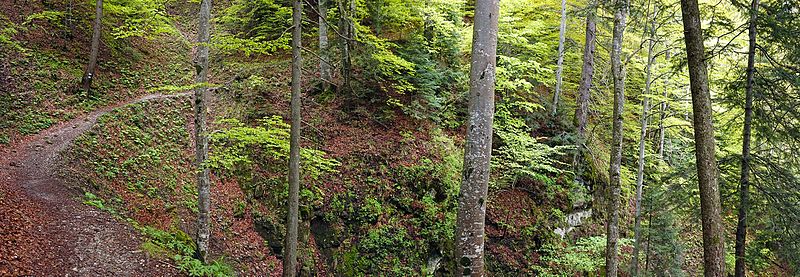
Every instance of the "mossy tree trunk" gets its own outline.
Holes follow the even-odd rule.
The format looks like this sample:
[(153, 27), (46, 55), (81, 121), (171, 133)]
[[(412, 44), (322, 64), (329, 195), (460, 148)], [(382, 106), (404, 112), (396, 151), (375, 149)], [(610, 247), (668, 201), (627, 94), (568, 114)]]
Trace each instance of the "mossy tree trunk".
[(720, 193), (717, 181), (717, 166), (715, 158), (715, 147), (714, 130), (712, 124), (712, 107), (705, 56), (704, 42), (701, 25), (700, 12), (697, 0), (681, 0), (681, 5), (690, 81), (691, 85), (692, 106), (697, 174), (699, 183), (704, 254), (704, 273), (706, 277), (720, 277), (725, 275), (724, 242), (721, 215)]
[(576, 128), (578, 137), (576, 141), (576, 152), (573, 164), (576, 170), (576, 178), (581, 179), (584, 167), (583, 162), (583, 153), (586, 141), (586, 132), (589, 108), (590, 94), (594, 70), (594, 57), (596, 46), (596, 23), (595, 19), (596, 5), (596, 0), (591, 0), (588, 6), (588, 12), (586, 20), (585, 41), (581, 79), (578, 92), (576, 114), (575, 112)]
[(612, 72), (614, 87), (614, 102), (612, 132), (612, 139), (610, 165), (609, 173), (610, 179), (608, 191), (609, 195), (607, 201), (607, 232), (606, 255), (605, 259), (606, 265), (606, 276), (615, 277), (618, 275), (618, 243), (619, 231), (618, 227), (620, 194), (621, 188), (620, 177), (620, 173), (622, 154), (623, 132), (623, 116), (625, 97), (625, 71), (621, 59), (623, 39), (628, 10), (628, 0), (615, 0), (614, 5), (615, 11), (611, 55)]

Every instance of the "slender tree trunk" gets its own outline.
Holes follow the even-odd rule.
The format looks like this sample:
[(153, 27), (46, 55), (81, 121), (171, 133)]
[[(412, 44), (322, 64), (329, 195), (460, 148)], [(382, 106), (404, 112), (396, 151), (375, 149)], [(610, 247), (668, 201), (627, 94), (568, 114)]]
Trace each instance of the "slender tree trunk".
[(566, 13), (566, 0), (561, 0), (561, 17), (559, 37), (558, 56), (556, 75), (556, 84), (554, 97), (552, 109), (552, 115), (555, 116), (557, 112), (558, 105), (562, 87), (563, 60), (564, 56), (564, 50), (566, 27), (567, 14)]
[(209, 26), (211, 5), (211, 0), (201, 0), (198, 31), (198, 43), (194, 64), (196, 72), (196, 76), (195, 81), (198, 86), (195, 89), (195, 129), (194, 136), (196, 144), (195, 154), (196, 152), (198, 198), (198, 223), (197, 246), (198, 255), (203, 262), (207, 262), (208, 258), (208, 247), (210, 235), (209, 221), (210, 213), (210, 189), (209, 170), (205, 165), (208, 155), (208, 141), (206, 105), (205, 95), (207, 90), (207, 83), (209, 52), (208, 44), (210, 36)]
[[(665, 133), (664, 122), (666, 118), (667, 106), (666, 100), (668, 96), (669, 84), (669, 78), (664, 78), (664, 87), (663, 96), (664, 100), (661, 101), (660, 108), (659, 131), (658, 152), (658, 159), (663, 161), (664, 155), (664, 151)], [(669, 49), (667, 49), (665, 55), (665, 62), (669, 62), (671, 58), (671, 54)]]
[[(342, 45), (342, 79), (343, 77), (342, 89), (349, 89), (351, 76), (351, 56), (350, 51), (351, 49), (350, 44), (353, 37), (353, 25), (351, 21), (351, 10), (355, 10), (354, 4), (353, 0), (339, 0), (338, 3), (340, 13), (340, 25), (339, 29), (343, 32)], [(348, 8), (343, 1), (347, 1)]]
[(319, 66), (320, 73), (320, 77), (323, 81), (322, 83), (324, 91), (327, 91), (332, 78), (331, 68), (329, 64), (330, 60), (329, 56), (328, 41), (327, 14), (327, 0), (319, 0), (318, 4), (319, 20), (319, 54), (321, 58)]
[(618, 242), (619, 232), (618, 227), (620, 192), (621, 188), (620, 179), (620, 171), (622, 155), (623, 131), (623, 113), (625, 97), (624, 95), (625, 85), (625, 72), (621, 60), (622, 44), (628, 10), (628, 4), (627, 0), (615, 0), (615, 9), (613, 33), (611, 54), (612, 72), (614, 84), (614, 103), (611, 152), (611, 157), (609, 173), (610, 179), (609, 187), (608, 208), (606, 256), (606, 276), (611, 277), (616, 277), (618, 274)]
[(652, 67), (654, 63), (654, 53), (656, 30), (656, 23), (657, 11), (653, 10), (651, 25), (647, 32), (650, 34), (648, 45), (648, 58), (645, 71), (646, 71), (645, 88), (642, 104), (641, 127), (640, 139), (638, 153), (638, 164), (636, 184), (635, 214), (634, 235), (634, 245), (631, 266), (631, 276), (639, 276), (639, 252), (641, 245), (641, 205), (643, 193), (644, 172), (645, 160), (645, 149), (647, 136), (649, 105), (649, 95), (651, 91), (652, 81)]
[(299, 207), (300, 151), (299, 140), (300, 142), (301, 112), (301, 67), (302, 63), (301, 48), (302, 32), (301, 34), (303, 4), (301, 0), (295, 0), (293, 6), (293, 25), (292, 50), (292, 81), (291, 104), (291, 121), (289, 175), (289, 186), (287, 222), (287, 230), (285, 242), (285, 250), (283, 264), (283, 276), (290, 277), (296, 276), (297, 263), (298, 213)]
[(93, 25), (93, 31), (89, 61), (84, 74), (82, 78), (81, 86), (84, 91), (89, 91), (93, 80), (96, 69), (97, 59), (99, 52), (100, 40), (102, 23), (103, 5), (103, 0), (96, 0), (96, 6), (95, 19)]
[(589, 10), (586, 19), (585, 42), (581, 79), (578, 93), (575, 117), (577, 128), (576, 152), (573, 163), (576, 172), (575, 176), (577, 181), (581, 182), (583, 175), (583, 154), (586, 141), (586, 129), (589, 109), (590, 93), (594, 70), (595, 37), (596, 27), (595, 19), (596, 1), (592, 0), (588, 5)]
[(717, 167), (715, 157), (715, 147), (714, 132), (712, 120), (712, 105), (708, 85), (708, 81), (699, 8), (697, 0), (681, 0), (682, 15), (687, 53), (687, 57), (690, 77), (693, 108), (693, 117), (697, 172), (700, 193), (704, 254), (705, 277), (721, 277), (725, 274), (724, 245), (724, 237), (720, 213), (721, 207), (719, 190), (717, 180)]
[[(649, 264), (650, 266), (651, 248), (651, 242), (652, 232), (648, 232), (647, 241), (647, 245), (646, 252), (645, 257), (646, 255), (645, 264), (645, 271), (649, 271), (650, 269)], [(648, 222), (652, 227), (652, 216), (653, 214), (651, 211), (648, 216)], [(652, 201), (650, 205), (650, 210), (652, 211)]]
[(485, 276), (484, 267), (484, 226), (488, 187), (492, 139), (492, 128), (494, 109), (494, 97), (499, 6), (499, 0), (476, 0), (471, 60), (469, 114), (465, 152), (462, 184), (460, 192), (456, 228), (456, 256), (458, 263), (457, 272), (465, 276)]
[(751, 15), (749, 25), (749, 46), (748, 61), (744, 126), (743, 135), (743, 142), (740, 189), (740, 202), (736, 235), (735, 256), (736, 254), (735, 267), (735, 277), (744, 277), (746, 272), (745, 259), (745, 254), (747, 227), (747, 213), (749, 202), (750, 155), (751, 129), (753, 113), (753, 91), (755, 67), (756, 29), (756, 23), (758, 11), (759, 0), (753, 0), (751, 6)]

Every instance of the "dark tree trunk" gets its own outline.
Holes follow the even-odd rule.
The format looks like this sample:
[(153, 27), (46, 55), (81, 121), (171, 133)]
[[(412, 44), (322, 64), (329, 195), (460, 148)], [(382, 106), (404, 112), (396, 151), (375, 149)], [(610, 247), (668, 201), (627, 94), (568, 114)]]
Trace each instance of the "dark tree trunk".
[(302, 63), (301, 48), (302, 32), (301, 34), (303, 4), (301, 0), (295, 0), (293, 6), (292, 68), (291, 109), (291, 124), (290, 145), (289, 168), (289, 186), (287, 222), (287, 231), (285, 241), (285, 250), (283, 264), (283, 275), (287, 277), (292, 277), (296, 276), (297, 264), (297, 252), (299, 196), (300, 166), (300, 147), (299, 143), (300, 139), (301, 115), (301, 67)]
[(712, 108), (705, 57), (699, 7), (697, 0), (681, 0), (682, 16), (683, 21), (691, 88), (697, 172), (700, 193), (704, 256), (705, 277), (720, 277), (725, 274), (724, 245), (724, 237), (720, 212), (721, 208), (720, 195), (717, 180), (717, 166), (715, 158), (715, 143), (712, 119)]
[(211, 0), (202, 0), (200, 8), (198, 32), (198, 43), (194, 64), (196, 72), (196, 76), (195, 81), (197, 85), (195, 89), (195, 130), (194, 135), (196, 146), (195, 152), (196, 154), (198, 198), (198, 223), (197, 246), (198, 255), (203, 262), (208, 262), (208, 246), (210, 235), (209, 223), (210, 211), (210, 189), (209, 170), (205, 165), (208, 155), (208, 141), (206, 105), (205, 95), (207, 90), (207, 83), (209, 50), (208, 45), (210, 34), (209, 27), (211, 4)]
[(735, 253), (736, 257), (735, 264), (735, 277), (744, 277), (746, 272), (745, 259), (745, 254), (747, 227), (747, 213), (749, 202), (750, 162), (751, 129), (753, 113), (753, 91), (755, 68), (756, 28), (759, 0), (753, 0), (750, 11), (751, 15), (749, 25), (749, 46), (747, 76), (746, 90), (745, 113), (743, 136), (743, 143), (740, 186), (740, 200), (736, 238)]
[(614, 102), (612, 134), (611, 155), (609, 174), (610, 178), (609, 187), (609, 196), (607, 202), (608, 206), (607, 217), (606, 272), (606, 276), (611, 277), (616, 277), (618, 274), (618, 242), (619, 232), (618, 228), (619, 208), (621, 184), (620, 183), (620, 171), (622, 155), (623, 131), (623, 113), (625, 98), (624, 94), (625, 88), (625, 72), (621, 59), (623, 37), (625, 28), (628, 9), (628, 4), (627, 0), (616, 0), (611, 54), (612, 73), (614, 81)]
[(355, 4), (354, 0), (339, 0), (338, 5), (340, 13), (340, 18), (339, 27), (340, 31), (344, 37), (342, 38), (342, 64), (341, 72), (343, 80), (341, 89), (350, 89), (351, 71), (351, 42), (354, 37), (354, 28), (352, 20), (353, 13), (355, 9)]
[(576, 172), (576, 178), (581, 180), (583, 172), (583, 156), (586, 140), (586, 130), (589, 110), (590, 94), (594, 70), (594, 64), (596, 25), (595, 20), (596, 2), (593, 0), (588, 5), (589, 11), (586, 19), (585, 42), (583, 57), (583, 62), (580, 85), (578, 90), (577, 105), (575, 116), (577, 133), (576, 148), (576, 153), (573, 164)]
[(456, 228), (456, 246), (457, 274), (468, 276), (485, 276), (484, 267), (484, 226), (490, 168), (494, 106), (495, 75), (499, 8), (499, 0), (477, 0), (475, 10), (470, 77), (470, 90), (469, 111), (462, 183), (460, 191)]
[(103, 5), (103, 0), (96, 0), (96, 6), (95, 19), (93, 25), (93, 31), (89, 61), (84, 74), (82, 78), (81, 86), (84, 91), (89, 91), (91, 88), (92, 82), (94, 78), (99, 51), (101, 32), (102, 23)]

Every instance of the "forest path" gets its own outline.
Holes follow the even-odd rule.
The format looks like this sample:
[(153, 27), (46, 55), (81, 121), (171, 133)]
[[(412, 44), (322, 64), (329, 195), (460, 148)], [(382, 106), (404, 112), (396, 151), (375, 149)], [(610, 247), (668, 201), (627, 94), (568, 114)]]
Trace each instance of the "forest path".
[(165, 261), (150, 257), (140, 249), (141, 234), (125, 222), (120, 221), (107, 213), (81, 203), (81, 196), (76, 191), (68, 189), (67, 182), (57, 175), (61, 151), (67, 148), (75, 138), (93, 126), (99, 117), (115, 108), (134, 103), (163, 98), (185, 96), (189, 93), (171, 95), (151, 94), (103, 108), (52, 127), (35, 135), (14, 143), (0, 150), (0, 276), (19, 276), (23, 275), (46, 276), (170, 276), (179, 275), (176, 269)]

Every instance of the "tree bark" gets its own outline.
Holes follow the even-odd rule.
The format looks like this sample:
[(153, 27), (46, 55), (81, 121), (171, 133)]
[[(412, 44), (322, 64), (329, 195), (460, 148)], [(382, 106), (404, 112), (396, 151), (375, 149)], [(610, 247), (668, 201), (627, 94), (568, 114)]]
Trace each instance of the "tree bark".
[(749, 46), (746, 90), (745, 113), (743, 136), (742, 163), (741, 168), (740, 191), (740, 201), (736, 237), (735, 254), (736, 258), (735, 263), (735, 277), (744, 277), (746, 272), (745, 258), (745, 254), (747, 227), (747, 213), (749, 202), (750, 162), (751, 129), (753, 113), (753, 92), (755, 68), (756, 28), (759, 0), (753, 0), (751, 6), (749, 28)]
[(681, 0), (682, 18), (684, 29), (691, 88), (697, 172), (700, 193), (704, 254), (705, 277), (720, 277), (724, 275), (724, 238), (720, 213), (721, 207), (719, 190), (717, 180), (717, 166), (715, 158), (715, 147), (714, 132), (712, 120), (712, 106), (708, 83), (708, 75), (705, 61), (704, 42), (701, 25), (699, 8), (697, 0)]
[(320, 73), (320, 77), (323, 81), (322, 84), (324, 92), (329, 89), (329, 85), (332, 79), (331, 68), (329, 64), (330, 60), (329, 58), (327, 16), (327, 0), (319, 0), (318, 4), (319, 20), (319, 54), (321, 58), (319, 66)]
[(211, 4), (211, 0), (202, 0), (200, 8), (198, 32), (198, 43), (194, 64), (196, 72), (196, 76), (195, 81), (197, 85), (194, 96), (195, 106), (195, 130), (194, 135), (196, 146), (195, 152), (196, 156), (196, 162), (198, 169), (196, 174), (198, 191), (198, 223), (197, 246), (198, 255), (203, 262), (208, 262), (208, 246), (210, 235), (209, 223), (210, 211), (210, 189), (209, 170), (205, 165), (208, 155), (208, 140), (206, 106), (206, 99), (209, 52), (208, 44), (210, 35), (209, 27)]
[(561, 16), (559, 37), (558, 54), (557, 66), (556, 75), (556, 84), (553, 103), (552, 110), (552, 115), (555, 116), (557, 112), (558, 105), (562, 87), (563, 60), (564, 56), (564, 48), (567, 16), (566, 11), (566, 0), (561, 0)]
[(485, 276), (484, 267), (484, 227), (490, 165), (494, 103), (497, 40), (499, 9), (499, 0), (476, 0), (470, 78), (470, 89), (469, 112), (465, 150), (463, 176), (459, 199), (459, 206), (456, 225), (456, 242), (457, 272), (465, 276)]
[(611, 152), (611, 157), (609, 173), (610, 178), (609, 189), (607, 221), (606, 267), (606, 276), (610, 277), (614, 277), (618, 275), (618, 242), (619, 232), (618, 228), (619, 208), (619, 203), (621, 186), (620, 181), (620, 171), (622, 155), (623, 131), (623, 117), (625, 97), (624, 95), (625, 85), (625, 72), (621, 59), (622, 45), (628, 10), (628, 0), (616, 0), (611, 54), (612, 73), (614, 81), (614, 103)]
[[(659, 131), (658, 152), (658, 159), (663, 161), (664, 157), (664, 151), (665, 133), (664, 122), (666, 118), (667, 114), (667, 104), (666, 100), (668, 96), (669, 78), (664, 78), (664, 87), (663, 96), (664, 100), (661, 101), (660, 108)], [(665, 55), (665, 60), (668, 64), (671, 58), (671, 54), (669, 49), (667, 49)]]
[(592, 0), (588, 5), (588, 13), (586, 19), (585, 42), (581, 79), (578, 93), (575, 117), (577, 128), (576, 152), (573, 163), (576, 173), (575, 175), (577, 180), (582, 180), (583, 170), (583, 155), (586, 139), (586, 129), (588, 117), (590, 94), (594, 70), (594, 63), (596, 27), (595, 17), (596, 7), (596, 1)]
[(301, 34), (303, 4), (301, 0), (295, 0), (293, 6), (292, 68), (291, 109), (290, 151), (289, 162), (289, 186), (287, 222), (287, 231), (285, 241), (285, 250), (283, 264), (283, 276), (290, 277), (296, 276), (297, 264), (298, 212), (299, 208), (300, 150), (301, 104), (301, 67), (302, 63), (301, 50), (302, 32)]
[(645, 85), (645, 89), (642, 103), (641, 126), (640, 139), (638, 153), (638, 163), (636, 185), (635, 214), (634, 235), (634, 245), (631, 266), (631, 276), (639, 276), (639, 253), (641, 245), (641, 204), (643, 196), (644, 169), (645, 163), (645, 149), (648, 126), (649, 100), (649, 95), (651, 91), (652, 83), (652, 67), (654, 63), (654, 53), (656, 30), (656, 19), (657, 13), (654, 8), (651, 20), (651, 25), (648, 31), (649, 35), (648, 50), (648, 56), (645, 70), (646, 74)]
[[(355, 2), (352, 0), (339, 0), (338, 3), (340, 14), (339, 28), (345, 38), (342, 38), (342, 67), (341, 72), (343, 80), (341, 89), (350, 89), (351, 69), (351, 55), (350, 53), (351, 47), (350, 43), (353, 38), (354, 29), (351, 20), (352, 13), (355, 9)], [(345, 5), (344, 1), (346, 1), (350, 5)]]
[(89, 61), (84, 74), (82, 78), (81, 86), (84, 91), (90, 91), (92, 83), (96, 69), (97, 60), (99, 52), (100, 40), (102, 23), (103, 5), (103, 0), (96, 0), (96, 6), (95, 19), (93, 25), (93, 31)]

